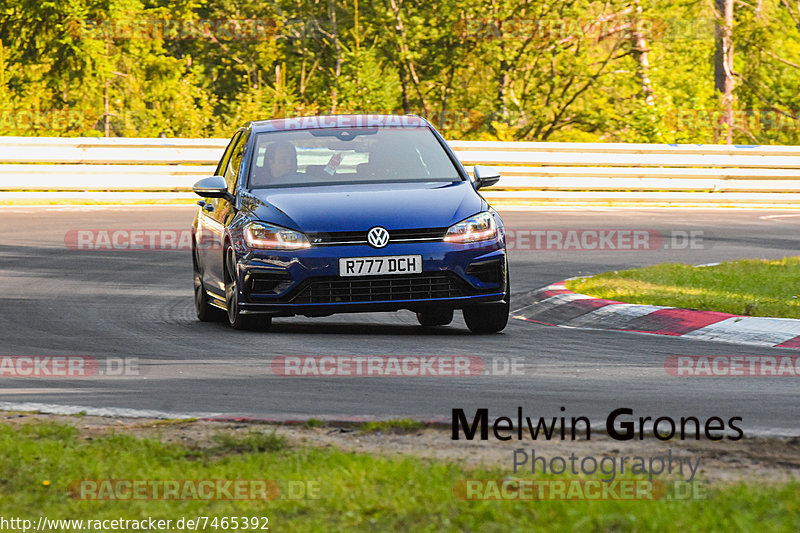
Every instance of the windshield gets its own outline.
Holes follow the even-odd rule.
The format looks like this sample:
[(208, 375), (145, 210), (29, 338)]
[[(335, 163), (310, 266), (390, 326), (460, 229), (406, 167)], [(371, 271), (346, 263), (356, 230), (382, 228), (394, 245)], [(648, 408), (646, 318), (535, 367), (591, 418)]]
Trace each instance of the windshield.
[(376, 128), (327, 128), (257, 133), (248, 182), (250, 188), (306, 186), (360, 182), (457, 181), (462, 179), (453, 163), (430, 129), (418, 127)]

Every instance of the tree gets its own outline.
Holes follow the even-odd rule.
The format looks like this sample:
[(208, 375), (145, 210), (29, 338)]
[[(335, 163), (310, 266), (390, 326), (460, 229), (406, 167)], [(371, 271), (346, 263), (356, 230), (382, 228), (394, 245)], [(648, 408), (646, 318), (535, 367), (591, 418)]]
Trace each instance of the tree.
[(722, 104), (724, 109), (725, 139), (728, 144), (732, 144), (734, 123), (733, 116), (733, 99), (734, 81), (733, 58), (733, 32), (734, 10), (734, 0), (714, 0), (717, 12), (716, 39), (715, 64), (715, 88), (722, 96)]

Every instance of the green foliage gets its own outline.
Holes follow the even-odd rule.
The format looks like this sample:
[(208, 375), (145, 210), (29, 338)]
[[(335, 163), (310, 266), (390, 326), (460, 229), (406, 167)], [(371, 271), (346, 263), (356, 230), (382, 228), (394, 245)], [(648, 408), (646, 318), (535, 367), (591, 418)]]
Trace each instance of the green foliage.
[[(694, 0), (640, 0), (641, 14), (637, 14), (633, 0), (582, 1), (576, 0), (500, 0), (496, 2), (389, 0), (362, 3), (309, 0), (279, 0), (269, 4), (254, 0), (70, 0), (0, 0), (0, 134), (8, 135), (224, 137), (246, 120), (317, 113), (412, 112), (426, 116), (450, 138), (476, 139), (633, 142), (718, 142), (724, 137), (720, 99), (714, 88), (714, 3)], [(735, 106), (734, 143), (800, 143), (800, 9), (793, 1), (736, 2), (734, 33)], [(638, 27), (645, 38), (646, 69), (634, 33)], [(647, 75), (654, 100), (647, 102), (643, 72)]]
[(354, 50), (345, 52), (341, 75), (338, 82), (338, 90), (339, 112), (350, 112), (363, 111), (384, 112), (396, 109), (399, 103), (397, 96), (397, 90), (399, 86), (398, 74), (395, 69), (381, 61), (375, 48)]

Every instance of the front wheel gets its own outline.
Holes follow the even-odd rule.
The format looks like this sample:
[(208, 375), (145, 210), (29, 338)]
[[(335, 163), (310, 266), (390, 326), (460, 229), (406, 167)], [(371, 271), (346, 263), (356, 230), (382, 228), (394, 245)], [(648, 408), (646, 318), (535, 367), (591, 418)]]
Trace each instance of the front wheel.
[(227, 248), (225, 254), (224, 280), (225, 284), (225, 292), (228, 323), (234, 329), (238, 330), (269, 329), (272, 320), (272, 316), (252, 315), (247, 315), (242, 313), (240, 302), (240, 295), (236, 272), (236, 261), (233, 249)]
[(472, 333), (482, 334), (495, 333), (503, 330), (507, 324), (510, 311), (510, 277), (506, 269), (506, 284), (505, 282), (506, 294), (505, 301), (500, 303), (495, 303), (463, 308), (463, 316), (466, 324)]
[(490, 304), (466, 308), (462, 309), (465, 322), (471, 332), (481, 334), (495, 333), (501, 331), (506, 327), (510, 310), (510, 305), (508, 301), (504, 303)]

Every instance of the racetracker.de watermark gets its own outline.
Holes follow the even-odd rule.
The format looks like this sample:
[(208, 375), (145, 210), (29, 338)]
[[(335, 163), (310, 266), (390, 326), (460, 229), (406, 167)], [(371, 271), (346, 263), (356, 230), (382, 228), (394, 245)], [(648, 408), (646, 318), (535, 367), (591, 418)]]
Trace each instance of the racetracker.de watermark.
[(67, 24), (67, 33), (75, 39), (118, 40), (207, 40), (216, 41), (253, 40), (260, 41), (273, 39), (279, 34), (279, 22), (274, 19), (244, 19), (221, 18), (217, 19), (90, 19), (74, 20)]
[(676, 356), (667, 357), (664, 364), (665, 371), (671, 376), (681, 377), (800, 377), (800, 355), (786, 355), (778, 356), (752, 355), (734, 356), (730, 355), (708, 356)]
[(32, 355), (0, 355), (0, 377), (35, 378), (68, 378), (102, 376), (139, 376), (139, 359), (134, 357), (107, 357), (103, 359), (80, 355), (54, 356)]
[(78, 500), (159, 501), (189, 501), (193, 500), (206, 501), (239, 501), (287, 499), (292, 500), (319, 499), (321, 487), (318, 480), (287, 480), (281, 481), (265, 479), (86, 479), (71, 481), (67, 487), (67, 493), (70, 498)]
[[(65, 131), (84, 128), (91, 122), (84, 112), (78, 109), (63, 108), (59, 109), (19, 108), (0, 108), (0, 133), (9, 131), (22, 130), (52, 130)], [(92, 125), (98, 122), (99, 112), (91, 121)]]
[(377, 114), (362, 114), (360, 115), (326, 115), (290, 118), (284, 118), (272, 119), (264, 125), (264, 129), (268, 131), (273, 130), (277, 131), (316, 128), (373, 128), (377, 127), (386, 128), (428, 128), (427, 123), (419, 117), (411, 115)]
[[(753, 134), (783, 131), (800, 131), (800, 110), (748, 109), (737, 109), (732, 111), (732, 119), (737, 128), (742, 129)], [(719, 129), (726, 126), (728, 118), (728, 110), (712, 108), (708, 109), (677, 108), (667, 110), (662, 122), (667, 128), (678, 131), (690, 131), (710, 128)]]
[(648, 40), (666, 41), (671, 40), (704, 40), (713, 39), (715, 24), (714, 18), (663, 18), (643, 17), (631, 18), (631, 10), (624, 10), (618, 13), (605, 14), (590, 18), (568, 17), (522, 18), (472, 18), (460, 21), (454, 25), (454, 34), (465, 40), (518, 40), (538, 42), (553, 41), (565, 43), (580, 39), (598, 41), (609, 38), (629, 40), (637, 34)]
[[(192, 250), (192, 243), (193, 231), (189, 229), (181, 230), (157, 229), (74, 229), (67, 231), (64, 237), (64, 245), (71, 250), (90, 251), (177, 250)], [(212, 241), (199, 241), (197, 244), (198, 248), (210, 248), (219, 246)]]
[(507, 478), (505, 479), (478, 479), (457, 481), (453, 488), (454, 495), (460, 500), (475, 501), (567, 501), (590, 500), (622, 500), (645, 501), (672, 500), (702, 500), (707, 498), (706, 488), (702, 482), (687, 482), (679, 480), (663, 480), (623, 479), (607, 482), (597, 479), (521, 479)]
[(430, 356), (408, 355), (402, 356), (329, 355), (325, 356), (278, 356), (271, 361), (272, 374), (287, 377), (431, 377), (437, 378), (472, 377), (487, 375), (500, 376), (510, 376), (525, 375), (524, 358), (499, 356), (483, 359), (477, 356)]
[(698, 250), (710, 248), (710, 242), (703, 230), (674, 230), (662, 231), (651, 229), (616, 229), (600, 228), (578, 229), (513, 229), (505, 228), (507, 250), (564, 251), (630, 251), (634, 252), (660, 250)]
[[(711, 242), (704, 230), (677, 230), (661, 231), (649, 229), (603, 229), (599, 228), (583, 229), (513, 229), (505, 228), (506, 245), (509, 250), (563, 251), (633, 251), (672, 250), (698, 250), (711, 248)], [(107, 228), (103, 229), (71, 229), (64, 234), (64, 244), (69, 250), (88, 251), (113, 251), (192, 250), (194, 232), (190, 229), (165, 229)], [(213, 240), (197, 239), (196, 243), (197, 249), (211, 249), (222, 246)]]

